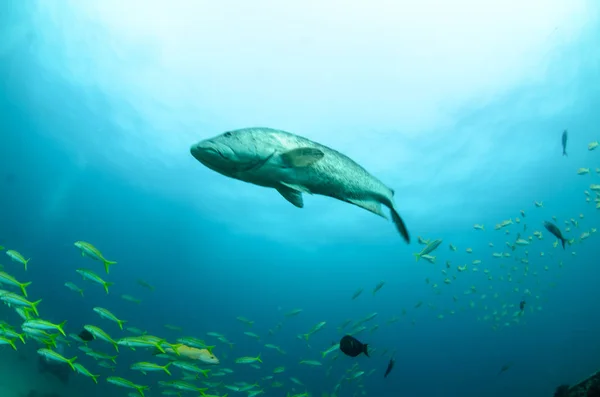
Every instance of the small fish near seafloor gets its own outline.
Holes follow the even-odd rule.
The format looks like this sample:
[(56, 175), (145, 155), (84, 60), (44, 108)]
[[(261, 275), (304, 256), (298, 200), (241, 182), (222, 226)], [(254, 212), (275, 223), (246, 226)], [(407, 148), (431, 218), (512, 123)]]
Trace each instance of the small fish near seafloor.
[(348, 157), (330, 148), (307, 139), (284, 131), (261, 127), (259, 128), (247, 128), (226, 132), (213, 138), (201, 141), (191, 146), (190, 151), (193, 157), (208, 168), (225, 176), (260, 186), (274, 188), (289, 202), (299, 208), (304, 208), (302, 193), (323, 195), (353, 204), (387, 219), (386, 215), (382, 212), (381, 204), (389, 208), (393, 222), (405, 241), (409, 244), (410, 240), (408, 231), (396, 208), (394, 201), (394, 191), (369, 173), (362, 167)]

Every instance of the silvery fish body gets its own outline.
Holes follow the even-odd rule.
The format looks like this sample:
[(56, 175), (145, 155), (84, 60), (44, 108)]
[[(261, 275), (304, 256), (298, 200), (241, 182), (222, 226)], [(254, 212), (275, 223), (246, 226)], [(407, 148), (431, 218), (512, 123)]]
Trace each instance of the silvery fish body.
[(390, 209), (393, 221), (406, 242), (410, 241), (409, 234), (403, 221), (396, 210), (393, 198), (395, 192), (385, 185), (350, 158), (332, 149), (303, 137), (283, 131), (267, 128), (248, 128), (227, 132), (213, 138), (201, 141), (190, 148), (191, 154), (205, 166), (223, 175), (257, 185), (276, 189), (284, 198), (297, 207), (303, 208), (302, 193), (315, 194), (331, 197), (353, 204), (386, 218), (381, 209), (381, 203)]

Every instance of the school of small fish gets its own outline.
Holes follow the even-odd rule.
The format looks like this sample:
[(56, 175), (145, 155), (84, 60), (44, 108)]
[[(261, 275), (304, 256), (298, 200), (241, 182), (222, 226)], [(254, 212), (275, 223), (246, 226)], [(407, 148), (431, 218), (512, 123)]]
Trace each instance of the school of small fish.
[[(129, 371), (135, 371), (145, 375), (150, 372), (160, 373), (166, 378), (157, 382), (163, 396), (181, 396), (185, 392), (193, 392), (206, 397), (224, 397), (231, 392), (246, 393), (248, 397), (258, 396), (270, 389), (281, 390), (288, 397), (311, 397), (305, 385), (298, 377), (288, 376), (289, 370), (275, 362), (268, 364), (269, 371), (265, 374), (261, 356), (263, 349), (274, 351), (283, 356), (288, 353), (280, 346), (263, 342), (263, 338), (250, 330), (255, 322), (242, 316), (235, 318), (246, 330), (240, 333), (257, 342), (257, 355), (252, 357), (244, 356), (232, 358), (231, 362), (240, 365), (245, 365), (261, 371), (261, 376), (253, 383), (234, 381), (235, 370), (222, 366), (214, 351), (224, 346), (222, 357), (228, 358), (235, 345), (224, 334), (209, 331), (205, 333), (204, 340), (197, 336), (186, 336), (182, 327), (165, 323), (164, 328), (182, 334), (174, 340), (152, 335), (140, 329), (130, 325), (107, 308), (96, 306), (91, 309), (99, 317), (98, 325), (86, 324), (83, 332), (90, 334), (90, 339), (84, 338), (82, 333), (68, 332), (67, 321), (57, 322), (48, 321), (38, 309), (43, 299), (29, 299), (27, 288), (31, 283), (19, 281), (0, 266), (0, 283), (2, 287), (11, 288), (18, 292), (0, 289), (0, 300), (14, 310), (21, 323), (0, 321), (0, 346), (5, 345), (17, 351), (19, 343), (34, 343), (38, 345), (37, 353), (46, 360), (68, 365), (74, 373), (87, 377), (96, 384), (104, 377), (105, 382), (120, 388), (131, 389), (128, 396), (145, 396), (150, 388), (155, 388), (155, 384), (138, 384), (128, 379), (127, 374), (116, 376), (112, 373), (122, 369), (118, 355), (124, 349), (148, 351), (148, 360), (125, 364)], [(95, 284), (108, 295), (113, 282), (107, 280), (111, 267), (118, 262), (106, 259), (100, 250), (88, 242), (78, 241), (74, 245), (79, 249), (82, 255), (101, 264), (107, 276), (101, 276), (98, 271), (83, 267), (74, 271), (90, 284)], [(340, 343), (333, 343), (298, 361), (298, 365), (320, 368), (329, 364), (328, 375), (332, 368), (332, 362), (340, 356)], [(336, 397), (346, 381), (358, 387), (364, 396), (362, 377), (373, 374), (373, 370), (366, 374), (355, 363), (337, 383), (331, 395)], [(284, 313), (281, 319), (264, 339), (280, 331), (286, 322), (300, 315), (304, 309), (294, 309)], [(22, 265), (25, 273), (32, 271), (28, 264), (30, 260), (14, 250), (9, 250), (5, 252), (13, 262)], [(323, 320), (296, 338), (308, 347), (311, 336), (324, 328), (327, 323)], [(85, 296), (84, 289), (71, 280), (63, 284), (81, 298)], [(94, 367), (81, 364), (79, 357), (82, 353), (95, 361)], [(354, 329), (374, 319), (377, 312), (355, 322)], [(139, 305), (143, 300), (129, 295), (120, 295), (123, 300)], [(136, 283), (151, 292), (155, 291), (155, 287), (140, 278)], [(67, 355), (59, 353), (58, 345), (66, 346), (73, 352)], [(386, 284), (382, 281), (373, 288), (373, 296)]]
[[(272, 389), (278, 389), (288, 397), (307, 397), (312, 396), (298, 377), (288, 376), (289, 370), (275, 362), (263, 362), (262, 354), (266, 349), (286, 356), (284, 348), (267, 342), (269, 337), (283, 330), (286, 324), (304, 312), (299, 308), (285, 312), (278, 323), (264, 336), (251, 332), (254, 321), (242, 316), (236, 318), (244, 329), (238, 337), (256, 345), (256, 355), (235, 357), (230, 362), (261, 370), (254, 383), (234, 381), (235, 370), (222, 366), (214, 351), (220, 351), (223, 358), (234, 352), (235, 343), (221, 333), (209, 331), (202, 337), (185, 335), (183, 327), (165, 323), (165, 329), (182, 334), (175, 341), (152, 335), (129, 324), (107, 308), (95, 305), (91, 310), (97, 314), (98, 325), (88, 324), (83, 327), (93, 338), (94, 344), (68, 329), (67, 321), (53, 322), (45, 318), (42, 299), (29, 297), (27, 288), (31, 283), (18, 279), (0, 265), (0, 286), (13, 290), (0, 289), (0, 300), (14, 310), (21, 322), (0, 320), (0, 343), (17, 351), (19, 344), (35, 343), (39, 345), (38, 354), (46, 359), (67, 365), (76, 373), (98, 384), (100, 377), (113, 386), (132, 390), (128, 396), (144, 396), (148, 389), (158, 387), (164, 396), (181, 396), (183, 392), (193, 392), (205, 397), (222, 397), (231, 392), (246, 393), (248, 397), (258, 396)], [(555, 250), (564, 250), (555, 233), (563, 235), (570, 256), (577, 256), (577, 246), (581, 244), (599, 244), (592, 241), (598, 231), (582, 212), (562, 221), (551, 215), (556, 232), (546, 233), (542, 224), (527, 224), (527, 211), (521, 208), (512, 218), (499, 221), (491, 230), (482, 224), (473, 224), (473, 233), (489, 233), (489, 244), (485, 247), (461, 247), (451, 243), (443, 250), (443, 240), (418, 237), (418, 243), (424, 247), (414, 255), (417, 261), (424, 259), (432, 274), (424, 280), (434, 295), (428, 294), (410, 309), (414, 315), (425, 303), (439, 320), (476, 308), (479, 320), (488, 323), (494, 330), (515, 326), (526, 321), (528, 308), (530, 313), (541, 311), (545, 292), (554, 287), (567, 263), (553, 259)], [(297, 364), (324, 369), (328, 376), (340, 354), (340, 342), (312, 349), (311, 336), (324, 329), (329, 323), (321, 321), (295, 337), (308, 347), (306, 355)], [(105, 258), (101, 251), (88, 242), (78, 241), (74, 244), (84, 257), (101, 264), (106, 276), (83, 266), (75, 270), (86, 282), (96, 285), (109, 295), (113, 283), (106, 280), (116, 262)], [(166, 379), (141, 385), (127, 379), (127, 372), (114, 377), (121, 349), (148, 350), (148, 361), (127, 363), (128, 370), (145, 374), (156, 371)], [(330, 392), (321, 396), (367, 395), (362, 381), (377, 370), (364, 371), (355, 361)], [(348, 319), (337, 327), (338, 333), (353, 337), (366, 331), (373, 333), (379, 330), (378, 313), (374, 312), (360, 319)], [(600, 183), (592, 182), (584, 194), (585, 202), (600, 211)], [(24, 274), (35, 270), (35, 263), (29, 266), (30, 259), (15, 250), (5, 250), (12, 262), (20, 265)], [(387, 356), (389, 363), (384, 376), (388, 375), (394, 362), (395, 351), (369, 347), (369, 355)], [(403, 308), (400, 314), (387, 319), (384, 325), (390, 326), (409, 316), (409, 309)], [(438, 310), (434, 298), (451, 296), (453, 306)], [(96, 361), (92, 369), (84, 367), (76, 357), (81, 352)], [(72, 281), (63, 285), (83, 299), (85, 290)], [(121, 295), (124, 301), (139, 305), (143, 300), (130, 295)], [(58, 343), (67, 346), (72, 352), (67, 357), (57, 352)], [(156, 288), (141, 278), (137, 284), (152, 293)], [(530, 211), (545, 211), (544, 201), (535, 201)], [(540, 273), (553, 273), (554, 279), (549, 283), (542, 283)], [(373, 287), (372, 296), (376, 295), (387, 283), (383, 280)], [(355, 300), (362, 296), (365, 287), (359, 287), (350, 298)], [(577, 175), (590, 175), (590, 168), (578, 168)], [(588, 145), (589, 152), (595, 150), (600, 144), (596, 141)], [(353, 392), (342, 392), (346, 383), (352, 384)], [(471, 286), (460, 291), (456, 286), (466, 283)], [(510, 284), (510, 288), (497, 288), (500, 283)], [(566, 138), (563, 134), (563, 150), (565, 154)], [(505, 365), (499, 373), (506, 371), (511, 365)], [(414, 317), (410, 322), (413, 326), (417, 323)]]
[[(532, 302), (527, 305), (530, 312), (543, 310), (544, 294), (547, 290), (555, 287), (563, 268), (568, 265), (562, 260), (555, 260), (554, 265), (547, 265), (549, 257), (552, 261), (554, 250), (560, 247), (561, 251), (568, 248), (572, 257), (577, 255), (576, 245), (583, 244), (598, 232), (593, 220), (588, 221), (583, 213), (576, 214), (565, 220), (563, 229), (548, 221), (534, 225), (528, 224), (525, 210), (520, 210), (513, 218), (502, 220), (495, 224), (492, 232), (487, 232), (484, 224), (473, 224), (473, 230), (477, 233), (490, 233), (490, 241), (487, 247), (478, 248), (465, 247), (464, 252), (475, 259), (464, 262), (464, 256), (460, 258), (462, 264), (453, 264), (450, 256), (444, 255), (446, 265), (437, 271), (436, 275), (426, 278), (425, 283), (430, 285), (435, 295), (450, 294), (457, 307), (438, 310), (434, 302), (428, 303), (429, 308), (436, 313), (439, 320), (469, 309), (479, 309), (478, 321), (489, 322), (494, 330), (519, 324), (523, 319), (525, 302)], [(418, 236), (416, 241), (425, 247), (419, 252), (414, 253), (416, 260), (423, 259), (435, 265), (438, 257), (432, 253), (439, 252), (442, 239), (428, 239)], [(592, 182), (584, 192), (585, 202), (597, 211), (590, 209), (592, 216), (600, 210), (600, 183)], [(461, 291), (452, 287), (460, 281), (461, 285), (467, 276), (471, 286)], [(577, 175), (588, 175), (592, 173), (590, 167), (583, 167), (576, 170)], [(545, 210), (543, 201), (533, 201), (534, 211), (541, 211)], [(540, 276), (542, 272), (551, 274), (554, 278), (545, 285)], [(566, 156), (567, 130), (562, 135), (563, 155)], [(593, 152), (600, 144), (597, 140), (588, 144), (587, 149)], [(455, 244), (450, 243), (448, 247), (451, 254), (460, 250)], [(419, 300), (413, 308), (420, 308), (425, 302)], [(551, 216), (552, 221), (558, 224), (557, 216)], [(600, 168), (596, 168), (595, 172), (600, 176)], [(403, 308), (402, 312), (405, 316), (408, 312)], [(354, 299), (361, 293), (357, 292), (353, 297)], [(505, 288), (504, 284), (509, 284), (509, 289)], [(545, 265), (539, 265), (542, 259)]]

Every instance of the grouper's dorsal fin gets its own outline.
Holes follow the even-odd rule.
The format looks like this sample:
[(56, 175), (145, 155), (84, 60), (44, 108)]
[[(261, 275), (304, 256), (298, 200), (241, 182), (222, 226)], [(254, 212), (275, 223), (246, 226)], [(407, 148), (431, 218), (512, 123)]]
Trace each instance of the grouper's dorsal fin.
[(299, 208), (303, 208), (303, 201), (302, 192), (295, 190), (281, 184), (276, 190), (288, 201), (295, 206)]
[(300, 148), (294, 149), (281, 154), (281, 158), (284, 165), (288, 167), (298, 168), (302, 167), (306, 167), (311, 165), (315, 163), (324, 157), (324, 152), (315, 148), (304, 147)]

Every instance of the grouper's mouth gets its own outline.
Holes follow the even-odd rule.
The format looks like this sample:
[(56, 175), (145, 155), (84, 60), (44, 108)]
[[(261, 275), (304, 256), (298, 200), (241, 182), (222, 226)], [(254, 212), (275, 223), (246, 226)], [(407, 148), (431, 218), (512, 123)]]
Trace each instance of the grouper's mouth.
[(218, 167), (219, 163), (225, 162), (230, 163), (231, 161), (224, 156), (220, 151), (213, 147), (207, 146), (201, 146), (199, 144), (191, 146), (190, 150), (193, 157), (203, 164), (212, 168)]
[(205, 166), (213, 170), (221, 173), (234, 174), (247, 172), (262, 166), (271, 158), (273, 154), (263, 159), (261, 158), (246, 159), (243, 161), (240, 159), (230, 158), (223, 154), (221, 150), (206, 142), (202, 142), (192, 146), (190, 149), (192, 156)]

